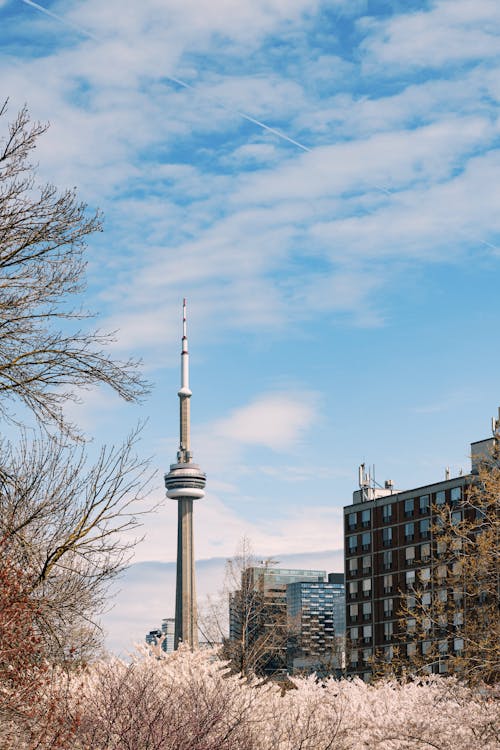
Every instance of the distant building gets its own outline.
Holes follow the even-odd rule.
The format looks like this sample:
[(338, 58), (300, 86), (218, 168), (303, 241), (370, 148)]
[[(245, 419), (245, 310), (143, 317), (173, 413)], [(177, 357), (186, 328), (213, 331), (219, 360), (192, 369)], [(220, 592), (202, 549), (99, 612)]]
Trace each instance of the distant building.
[[(417, 586), (430, 603), (434, 596), (449, 598), (458, 595), (446, 582), (446, 565), (439, 565), (440, 548), (433, 536), (434, 517), (433, 508), (447, 504), (452, 519), (457, 522), (463, 517), (462, 500), (467, 487), (474, 481), (479, 462), (493, 445), (493, 438), (471, 444), (472, 464), (471, 473), (451, 478), (447, 469), (445, 480), (404, 491), (395, 490), (391, 481), (379, 488), (365, 472), (363, 464), (360, 468), (360, 488), (354, 492), (352, 504), (344, 508), (347, 649), (347, 674), (359, 676), (368, 681), (371, 676), (370, 662), (374, 654), (380, 654), (390, 663), (397, 645), (400, 656), (418, 654), (424, 657), (439, 640), (439, 657), (429, 664), (429, 672), (447, 673), (447, 653), (461, 653), (463, 642), (458, 628), (451, 625), (444, 634), (436, 632), (432, 625), (427, 636), (417, 635), (414, 622), (410, 616), (403, 622), (398, 614), (403, 596), (410, 604)], [(442, 583), (438, 580), (441, 567), (443, 576)], [(454, 625), (461, 620), (458, 612)], [(432, 575), (437, 570), (437, 581)]]
[(162, 633), (163, 639), (162, 644), (162, 648), (166, 653), (170, 653), (174, 651), (175, 622), (175, 618), (165, 618), (162, 622)]
[(154, 646), (161, 644), (161, 647), (164, 652), (169, 653), (174, 651), (175, 618), (166, 618), (162, 620), (162, 625), (161, 629), (154, 629), (148, 632), (145, 638), (146, 644)]
[(145, 640), (148, 645), (157, 646), (160, 641), (162, 637), (162, 631), (159, 629), (155, 629), (150, 631), (146, 635)]
[(334, 628), (336, 636), (345, 636), (345, 579), (344, 573), (328, 573), (328, 583), (333, 585), (334, 597), (334, 607), (333, 611), (334, 623)]
[(344, 635), (345, 597), (342, 574), (330, 574), (336, 577), (335, 582), (294, 582), (287, 585), (287, 618), (288, 622), (287, 665), (289, 673), (306, 672), (315, 672), (321, 674), (341, 673), (344, 662)]
[[(345, 603), (342, 580), (343, 574), (331, 574), (337, 577), (328, 582), (326, 571), (276, 568), (268, 566), (251, 566), (242, 572), (241, 588), (231, 594), (229, 604), (230, 626), (229, 641), (242, 643), (244, 648), (254, 654), (256, 672), (267, 675), (283, 674), (293, 668), (294, 659), (304, 658), (308, 666), (320, 651), (325, 664), (330, 658), (332, 651), (338, 652), (335, 636), (335, 620), (340, 637), (344, 630), (344, 613)], [(312, 602), (321, 604), (321, 612), (314, 608), (314, 627), (311, 627)]]

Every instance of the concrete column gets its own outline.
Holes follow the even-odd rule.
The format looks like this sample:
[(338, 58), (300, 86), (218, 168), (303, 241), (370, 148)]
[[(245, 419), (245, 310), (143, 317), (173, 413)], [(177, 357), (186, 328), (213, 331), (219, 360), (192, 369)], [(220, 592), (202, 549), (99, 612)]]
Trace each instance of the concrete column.
[(180, 642), (188, 644), (192, 650), (198, 647), (197, 613), (196, 598), (193, 538), (193, 498), (179, 498), (178, 503), (178, 529), (177, 552), (176, 599), (175, 638), (175, 648), (177, 648)]

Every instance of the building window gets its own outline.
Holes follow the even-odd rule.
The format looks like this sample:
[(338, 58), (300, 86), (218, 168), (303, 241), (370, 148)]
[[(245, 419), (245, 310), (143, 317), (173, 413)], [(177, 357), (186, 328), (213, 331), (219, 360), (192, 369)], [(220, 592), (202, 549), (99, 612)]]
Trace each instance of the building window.
[(354, 669), (358, 666), (359, 658), (359, 653), (357, 649), (352, 649), (351, 652), (350, 657), (351, 665)]
[(362, 511), (361, 518), (361, 522), (363, 527), (366, 528), (370, 526), (371, 517), (371, 513), (370, 509), (366, 509)]
[(419, 527), (420, 537), (424, 539), (429, 537), (430, 531), (430, 521), (427, 517), (426, 519), (421, 519), (419, 523)]
[(406, 648), (407, 656), (410, 657), (415, 656), (416, 652), (416, 644), (414, 643), (409, 643)]
[(406, 597), (406, 606), (408, 610), (414, 610), (416, 606), (416, 598), (414, 594), (407, 594)]
[(367, 649), (363, 649), (363, 662), (367, 663), (371, 658), (372, 656), (372, 649), (368, 648)]
[(446, 578), (447, 574), (447, 569), (446, 565), (442, 564), (437, 566), (436, 571), (436, 575), (437, 579), (441, 580)]
[(414, 499), (408, 499), (406, 500), (405, 501), (405, 516), (406, 518), (413, 517), (414, 513)]
[(383, 599), (384, 615), (384, 617), (392, 617), (393, 613), (393, 598)]
[(412, 634), (416, 633), (416, 619), (414, 618), (408, 618), (406, 622), (406, 629), (407, 633)]
[(364, 602), (362, 606), (363, 616), (363, 620), (367, 620), (371, 619), (372, 610), (371, 603), (372, 602)]
[(370, 578), (367, 578), (363, 579), (362, 584), (363, 595), (365, 598), (371, 596), (371, 587), (372, 583)]
[(355, 627), (350, 628), (350, 639), (351, 643), (356, 643), (358, 639), (359, 635), (359, 630), (357, 626)]
[(445, 613), (440, 613), (442, 614), (438, 614), (437, 621), (438, 629), (443, 633), (447, 631), (448, 625), (448, 621), (447, 614)]
[(462, 519), (462, 515), (461, 511), (453, 511), (451, 515), (451, 521), (453, 525), (459, 525)]
[(439, 506), (445, 504), (445, 491), (440, 491), (436, 493), (435, 498), (435, 504)]
[(348, 537), (348, 547), (349, 553), (354, 553), (357, 549), (358, 539), (357, 535), (353, 535)]
[(447, 589), (445, 588), (441, 588), (437, 590), (437, 597), (438, 601), (442, 603), (446, 603), (448, 598), (447, 593)]
[(431, 552), (429, 543), (425, 543), (420, 545), (420, 558), (421, 562), (426, 562), (430, 560), (430, 556)]
[(425, 587), (429, 584), (431, 576), (431, 572), (430, 567), (424, 567), (426, 568), (422, 568), (419, 572), (419, 578), (421, 582)]
[(356, 598), (358, 591), (358, 582), (356, 581), (351, 581), (349, 584), (349, 595), (351, 599)]
[(430, 503), (430, 499), (429, 495), (424, 495), (419, 498), (419, 506), (420, 514), (425, 514), (429, 512)]
[(463, 612), (464, 611), (459, 610), (454, 613), (453, 618), (453, 627), (457, 629), (463, 626), (464, 619)]
[(416, 575), (415, 574), (415, 570), (410, 570), (405, 572), (406, 587), (409, 588), (413, 586), (415, 582)]
[(405, 541), (412, 541), (414, 538), (414, 526), (415, 526), (413, 522), (411, 522), (405, 524)]
[(438, 642), (438, 650), (440, 654), (444, 654), (448, 652), (448, 643), (447, 639), (443, 639)]
[(454, 577), (458, 577), (461, 575), (463, 567), (463, 561), (461, 560), (455, 560), (452, 564), (451, 569), (451, 573)]
[(454, 638), (454, 642), (453, 647), (455, 652), (460, 654), (463, 650), (464, 642), (463, 638), (457, 637), (458, 638)]
[(356, 527), (357, 523), (357, 512), (353, 512), (348, 514), (348, 526), (349, 530), (353, 530)]
[(392, 543), (393, 530), (392, 527), (386, 527), (388, 528), (384, 528), (382, 533), (383, 539), (383, 546), (390, 546)]
[(393, 578), (392, 574), (386, 574), (383, 578), (383, 583), (384, 593), (391, 593), (393, 589)]
[(409, 546), (405, 548), (405, 554), (406, 564), (409, 565), (413, 565), (415, 561), (415, 547), (413, 546)]
[(423, 591), (421, 598), (421, 602), (423, 607), (429, 607), (431, 603), (431, 592), (429, 591), (425, 591), (424, 593)]
[(384, 649), (384, 658), (386, 662), (391, 662), (393, 658), (393, 646), (385, 646)]
[(384, 639), (385, 641), (389, 641), (392, 639), (393, 635), (393, 623), (391, 622), (387, 622), (385, 623), (384, 624)]
[(390, 522), (392, 519), (392, 513), (393, 507), (391, 503), (384, 505), (382, 509), (383, 518), (383, 522), (386, 523)]
[(443, 555), (446, 551), (447, 547), (446, 541), (442, 540), (438, 540), (437, 542), (436, 549), (437, 555), (439, 556)]
[(426, 655), (430, 652), (432, 644), (430, 640), (426, 640), (422, 642), (422, 655)]
[(451, 489), (451, 493), (450, 495), (452, 504), (453, 503), (457, 503), (461, 500), (462, 496), (462, 488), (460, 487), (455, 487)]
[(349, 571), (350, 575), (354, 575), (357, 573), (358, 569), (358, 558), (349, 558)]
[(365, 575), (369, 573), (371, 569), (371, 556), (367, 555), (369, 556), (364, 556), (362, 559), (362, 571), (363, 575)]
[(349, 605), (349, 610), (350, 620), (353, 621), (357, 621), (358, 615), (358, 604), (353, 604)]
[(364, 551), (368, 551), (370, 550), (371, 538), (371, 533), (369, 532), (364, 532), (361, 539), (362, 543), (362, 550)]
[(370, 625), (367, 625), (363, 626), (363, 640), (365, 644), (370, 642), (372, 637), (372, 626)]
[(392, 550), (385, 550), (383, 553), (383, 569), (386, 570), (390, 570), (392, 567)]

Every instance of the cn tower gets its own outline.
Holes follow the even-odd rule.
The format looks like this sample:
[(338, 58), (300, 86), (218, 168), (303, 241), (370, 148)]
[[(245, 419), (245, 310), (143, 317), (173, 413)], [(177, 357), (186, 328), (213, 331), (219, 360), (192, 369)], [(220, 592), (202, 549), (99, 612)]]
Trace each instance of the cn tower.
[(190, 445), (190, 400), (192, 393), (189, 387), (189, 363), (186, 310), (186, 299), (183, 303), (183, 326), (181, 360), (181, 386), (178, 392), (180, 409), (180, 440), (176, 463), (170, 465), (170, 471), (165, 476), (165, 484), (168, 498), (176, 500), (178, 504), (178, 519), (175, 620), (175, 636), (174, 647), (176, 650), (181, 642), (193, 649), (198, 647), (197, 613), (193, 540), (193, 500), (203, 498), (206, 476), (197, 464), (193, 463)]

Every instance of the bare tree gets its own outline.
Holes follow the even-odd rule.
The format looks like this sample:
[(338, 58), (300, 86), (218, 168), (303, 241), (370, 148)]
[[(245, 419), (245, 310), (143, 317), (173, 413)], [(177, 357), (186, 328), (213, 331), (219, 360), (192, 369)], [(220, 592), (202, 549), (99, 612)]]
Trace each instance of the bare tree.
[(244, 537), (235, 556), (227, 560), (223, 591), (203, 608), (199, 620), (202, 636), (214, 645), (222, 642), (220, 656), (229, 662), (232, 672), (247, 675), (268, 675), (285, 668), (287, 635), (286, 598), (283, 591), (278, 592), (269, 590), (266, 572), (277, 563), (271, 559), (258, 563), (253, 554), (250, 541)]
[[(25, 106), (8, 128), (8, 133), (0, 142), (0, 415), (5, 419), (13, 416), (6, 402), (17, 401), (28, 407), (43, 425), (61, 428), (75, 435), (77, 431), (63, 418), (62, 407), (68, 400), (77, 400), (77, 389), (105, 383), (126, 400), (135, 400), (147, 391), (134, 361), (118, 362), (101, 350), (113, 337), (98, 331), (83, 331), (71, 326), (72, 322), (88, 317), (87, 313), (70, 307), (69, 301), (84, 288), (84, 251), (86, 237), (101, 229), (100, 214), (88, 215), (86, 205), (78, 201), (75, 189), (59, 193), (53, 185), (36, 185), (36, 168), (28, 159), (48, 126), (31, 122)], [(5, 103), (0, 109), (0, 118), (6, 115)]]
[(0, 443), (0, 534), (12, 558), (25, 571), (33, 599), (45, 602), (38, 615), (38, 625), (48, 652), (56, 661), (83, 659), (96, 647), (100, 633), (94, 617), (103, 609), (108, 584), (127, 562), (131, 549), (135, 543), (134, 533), (139, 524), (137, 513), (145, 510), (141, 506), (148, 484), (148, 463), (135, 455), (136, 431), (118, 448), (102, 448), (95, 462), (90, 465), (85, 447), (64, 443), (44, 433), (32, 443), (25, 436), (17, 448), (6, 442)]
[(455, 672), (470, 683), (483, 682), (495, 684), (500, 680), (500, 467), (497, 453), (479, 467), (478, 474), (466, 489), (463, 498), (455, 503), (435, 506), (433, 510), (432, 539), (433, 550), (429, 564), (420, 570), (413, 590), (401, 593), (399, 614), (401, 639), (410, 643), (405, 647), (396, 648), (389, 664), (384, 664), (382, 655), (375, 659), (375, 672), (382, 675), (392, 672), (408, 674), (431, 671), (433, 666), (441, 671)]

